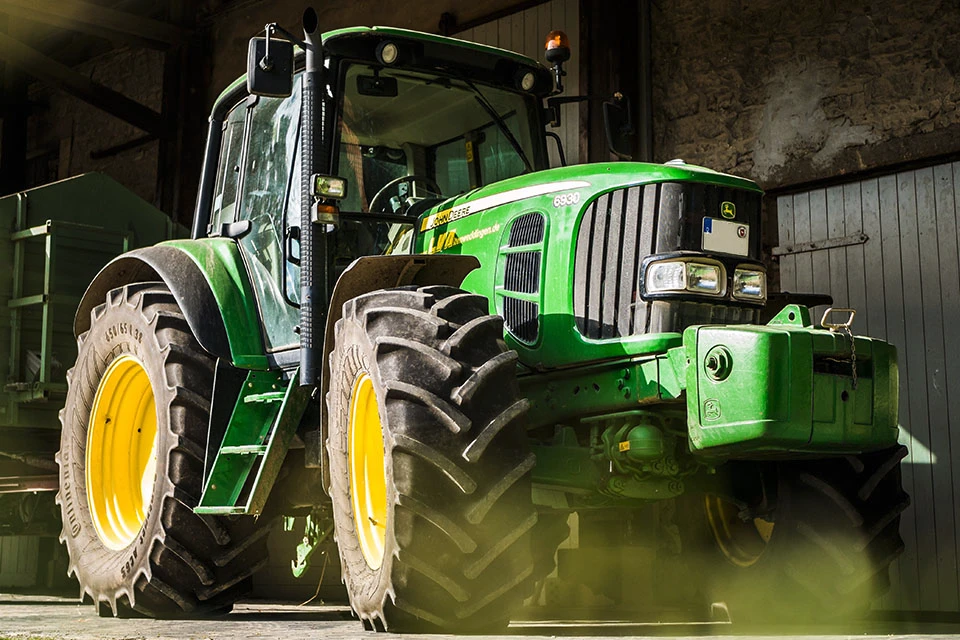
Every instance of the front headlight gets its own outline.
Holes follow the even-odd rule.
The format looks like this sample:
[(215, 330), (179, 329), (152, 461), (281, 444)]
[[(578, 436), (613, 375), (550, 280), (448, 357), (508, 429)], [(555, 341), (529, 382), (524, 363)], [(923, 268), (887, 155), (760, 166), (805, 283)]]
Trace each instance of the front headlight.
[(766, 282), (765, 273), (761, 271), (742, 269), (736, 269), (734, 272), (732, 293), (734, 298), (746, 300), (759, 301), (766, 301)]
[(655, 294), (679, 292), (689, 292), (714, 296), (723, 296), (725, 285), (725, 274), (722, 265), (680, 260), (665, 260), (651, 263), (647, 266), (644, 281), (645, 294)]

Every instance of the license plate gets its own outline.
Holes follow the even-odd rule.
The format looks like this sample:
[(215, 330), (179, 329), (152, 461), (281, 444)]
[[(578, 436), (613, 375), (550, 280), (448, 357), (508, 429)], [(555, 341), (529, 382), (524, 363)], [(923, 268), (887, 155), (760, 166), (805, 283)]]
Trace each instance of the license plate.
[(744, 256), (749, 255), (749, 242), (750, 230), (749, 225), (710, 217), (703, 217), (702, 249), (706, 252), (716, 252)]

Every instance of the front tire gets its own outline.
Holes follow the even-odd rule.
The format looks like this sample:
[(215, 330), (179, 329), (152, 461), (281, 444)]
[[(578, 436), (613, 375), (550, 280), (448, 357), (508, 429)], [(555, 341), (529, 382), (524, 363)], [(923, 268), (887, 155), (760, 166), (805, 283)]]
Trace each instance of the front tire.
[(394, 631), (457, 631), (502, 628), (531, 591), (538, 574), (531, 548), (531, 531), (538, 521), (530, 496), (530, 472), (535, 462), (521, 425), (529, 403), (519, 398), (515, 374), (517, 356), (502, 343), (502, 319), (487, 314), (487, 299), (451, 287), (375, 291), (347, 302), (336, 330), (336, 344), (331, 360), (329, 456), (335, 523), (344, 579), (353, 609), (367, 628)]
[(77, 575), (83, 595), (91, 598), (102, 614), (177, 617), (229, 610), (235, 600), (248, 590), (252, 573), (265, 562), (265, 527), (256, 527), (252, 520), (200, 516), (193, 512), (202, 490), (204, 449), (213, 379), (213, 360), (195, 340), (170, 291), (161, 283), (138, 283), (110, 291), (104, 303), (93, 310), (90, 330), (78, 338), (78, 362), (68, 374), (68, 389), (65, 407), (61, 413), (60, 490), (57, 495), (63, 522), (60, 540), (66, 544), (70, 559), (68, 573)]
[(906, 447), (899, 446), (858, 456), (807, 462), (784, 462), (776, 464), (777, 503), (771, 514), (743, 518), (737, 506), (712, 494), (700, 499), (709, 552), (703, 556), (704, 574), (714, 578), (706, 593), (712, 601), (726, 601), (733, 622), (763, 623), (782, 622), (825, 622), (857, 619), (866, 613), (873, 601), (890, 589), (889, 567), (905, 548), (899, 532), (900, 515), (910, 502), (901, 485), (899, 463), (906, 454)]

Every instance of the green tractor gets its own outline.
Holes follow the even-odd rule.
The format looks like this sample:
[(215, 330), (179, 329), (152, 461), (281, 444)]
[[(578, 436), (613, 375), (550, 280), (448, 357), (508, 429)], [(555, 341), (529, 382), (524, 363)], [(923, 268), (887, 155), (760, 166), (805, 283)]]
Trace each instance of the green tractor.
[[(754, 182), (677, 162), (663, 165), (623, 162), (549, 168), (545, 127), (559, 119), (557, 90), (569, 52), (559, 35), (548, 40), (550, 68), (505, 50), (393, 28), (350, 28), (319, 35), (316, 13), (306, 11), (302, 41), (272, 24), (250, 44), (247, 76), (226, 89), (213, 107), (192, 237), (129, 252), (109, 263), (88, 286), (75, 320), (79, 352), (62, 417), (59, 501), (71, 571), (102, 614), (174, 617), (228, 611), (266, 560), (266, 531), (282, 515), (308, 516), (299, 567), (325, 536), (334, 535), (352, 609), (369, 629), (457, 631), (497, 628), (543, 584), (566, 582), (624, 604), (656, 582), (656, 597), (725, 602), (735, 618), (829, 618), (862, 612), (889, 585), (888, 566), (902, 550), (898, 519), (909, 502), (900, 485), (896, 353), (889, 344), (850, 333), (851, 314), (828, 313), (817, 327), (802, 304), (769, 301), (761, 252), (761, 192)], [(610, 141), (615, 149), (629, 124), (620, 101), (605, 106)], [(630, 548), (655, 548), (652, 562), (632, 562)]]

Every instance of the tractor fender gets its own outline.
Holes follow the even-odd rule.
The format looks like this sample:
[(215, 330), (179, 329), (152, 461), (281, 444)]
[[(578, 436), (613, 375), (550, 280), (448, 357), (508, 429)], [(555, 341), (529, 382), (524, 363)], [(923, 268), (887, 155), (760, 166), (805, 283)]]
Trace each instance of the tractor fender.
[(329, 307), (323, 342), (321, 387), (319, 396), (320, 418), (319, 446), (324, 490), (329, 488), (329, 466), (325, 444), (327, 436), (328, 412), (326, 397), (329, 386), (330, 366), (329, 357), (334, 347), (334, 329), (337, 321), (341, 318), (344, 303), (357, 296), (380, 289), (411, 285), (438, 285), (459, 286), (469, 273), (480, 266), (479, 260), (473, 255), (401, 255), (361, 257), (350, 264), (336, 282)]
[(90, 328), (90, 312), (104, 300), (107, 293), (114, 288), (137, 282), (163, 281), (171, 291), (193, 334), (204, 350), (241, 368), (267, 369), (256, 304), (239, 252), (231, 240), (205, 239), (201, 240), (177, 240), (128, 252), (114, 259), (101, 270), (89, 285), (82, 298), (74, 322), (74, 333), (78, 336)]

